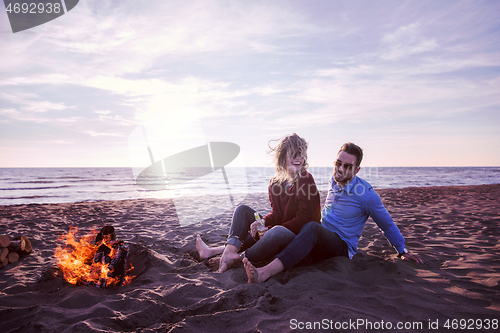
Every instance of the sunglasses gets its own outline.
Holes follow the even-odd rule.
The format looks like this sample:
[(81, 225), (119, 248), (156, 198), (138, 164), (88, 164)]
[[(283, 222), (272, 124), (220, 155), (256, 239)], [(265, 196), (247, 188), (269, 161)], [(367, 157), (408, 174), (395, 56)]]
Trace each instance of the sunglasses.
[(354, 169), (354, 165), (353, 165), (349, 163), (343, 163), (342, 161), (338, 160), (337, 159), (334, 163), (335, 166), (339, 168), (343, 165), (344, 165), (344, 168), (349, 170), (350, 169)]

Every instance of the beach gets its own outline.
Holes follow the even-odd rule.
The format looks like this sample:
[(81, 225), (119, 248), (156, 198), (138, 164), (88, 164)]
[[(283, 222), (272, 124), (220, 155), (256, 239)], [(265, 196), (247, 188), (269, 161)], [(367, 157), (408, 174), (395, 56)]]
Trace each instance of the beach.
[[(371, 219), (367, 223), (354, 259), (334, 258), (280, 273), (261, 284), (247, 284), (247, 277), (242, 264), (220, 275), (208, 266), (206, 260), (200, 260), (195, 247), (196, 234), (200, 234), (208, 245), (224, 245), (230, 225), (232, 210), (204, 220), (193, 215), (193, 224), (179, 225), (173, 200), (167, 199), (150, 199), (0, 206), (0, 234), (29, 236), (33, 247), (32, 253), (0, 269), (0, 329), (4, 332), (258, 332), (333, 331), (364, 332), (389, 330), (411, 332), (451, 332), (472, 329), (476, 332), (500, 331), (500, 184), (488, 185), (420, 187), (382, 189), (376, 190), (405, 238), (407, 248), (419, 254), (426, 261), (423, 265), (402, 261)], [(126, 286), (103, 289), (92, 286), (79, 286), (68, 283), (57, 273), (54, 250), (62, 245), (60, 237), (76, 226), (82, 235), (105, 225), (114, 225), (117, 237), (132, 245), (130, 256), (137, 264), (137, 276)], [(243, 202), (263, 214), (270, 211), (267, 194), (249, 194)], [(217, 202), (217, 197), (190, 199), (198, 215), (200, 202)]]

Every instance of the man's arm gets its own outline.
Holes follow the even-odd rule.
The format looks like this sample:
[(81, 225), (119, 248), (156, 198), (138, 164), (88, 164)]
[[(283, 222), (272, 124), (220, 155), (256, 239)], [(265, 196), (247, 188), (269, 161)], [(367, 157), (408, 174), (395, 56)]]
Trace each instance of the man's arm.
[(405, 246), (405, 241), (400, 231), (382, 202), (379, 195), (371, 188), (369, 191), (374, 191), (370, 194), (370, 198), (366, 203), (366, 209), (368, 213), (383, 232), (385, 236), (398, 253), (398, 257), (406, 261), (414, 261), (420, 264), (424, 262), (421, 257), (414, 253), (410, 253)]

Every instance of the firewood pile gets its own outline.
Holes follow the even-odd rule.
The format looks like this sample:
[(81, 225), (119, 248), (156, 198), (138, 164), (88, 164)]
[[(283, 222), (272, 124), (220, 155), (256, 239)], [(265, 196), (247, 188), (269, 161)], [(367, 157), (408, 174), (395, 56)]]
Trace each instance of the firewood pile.
[(21, 258), (28, 254), (32, 252), (32, 246), (30, 241), (27, 236), (22, 236), (16, 237), (11, 240), (7, 235), (0, 235), (0, 268), (9, 264), (16, 262)]

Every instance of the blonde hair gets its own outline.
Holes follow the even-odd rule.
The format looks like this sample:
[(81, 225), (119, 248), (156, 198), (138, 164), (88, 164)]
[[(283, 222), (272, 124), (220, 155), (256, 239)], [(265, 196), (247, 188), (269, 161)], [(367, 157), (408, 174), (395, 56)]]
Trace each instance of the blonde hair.
[[(271, 149), (269, 153), (273, 154), (273, 162), (275, 169), (275, 174), (271, 180), (271, 183), (280, 183), (286, 181), (295, 182), (303, 170), (307, 169), (308, 165), (307, 160), (307, 155), (308, 143), (302, 138), (294, 133), (276, 140), (270, 140), (268, 144), (269, 148)], [(303, 156), (304, 162), (300, 170), (291, 177), (288, 173), (286, 167), (286, 159), (288, 155), (292, 158), (299, 153)], [(275, 147), (271, 147), (271, 142), (279, 141)]]

